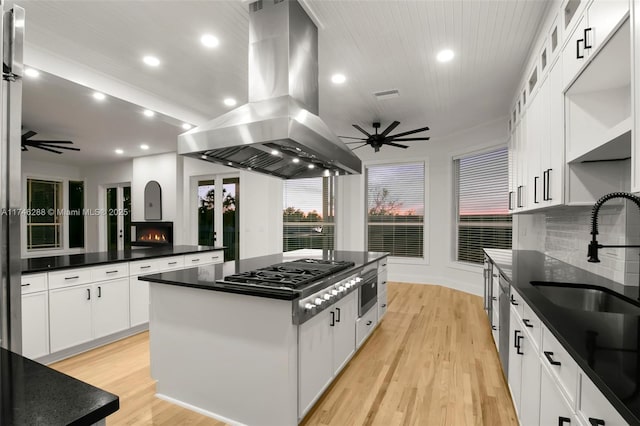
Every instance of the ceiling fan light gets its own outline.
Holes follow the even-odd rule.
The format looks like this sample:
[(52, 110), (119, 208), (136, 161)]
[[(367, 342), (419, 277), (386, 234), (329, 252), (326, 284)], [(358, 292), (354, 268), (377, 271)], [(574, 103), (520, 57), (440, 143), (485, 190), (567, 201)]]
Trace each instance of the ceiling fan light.
[(440, 62), (448, 62), (452, 60), (455, 56), (455, 53), (450, 49), (444, 49), (437, 53), (436, 59)]

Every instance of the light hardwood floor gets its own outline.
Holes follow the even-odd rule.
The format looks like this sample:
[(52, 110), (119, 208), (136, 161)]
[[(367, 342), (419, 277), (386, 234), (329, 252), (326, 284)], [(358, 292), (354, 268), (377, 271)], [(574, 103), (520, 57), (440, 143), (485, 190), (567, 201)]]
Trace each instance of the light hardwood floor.
[[(487, 319), (482, 308), (481, 298), (439, 286), (390, 283), (388, 290), (388, 311), (382, 323), (334, 382), (302, 423), (307, 426), (324, 425), (346, 426), (357, 425), (414, 425), (418, 426), (445, 425), (517, 425), (516, 417), (493, 343)], [(153, 397), (156, 387), (150, 376), (148, 333), (143, 333), (52, 365), (55, 369), (119, 395), (121, 409), (106, 420), (108, 425), (220, 425), (224, 424)]]

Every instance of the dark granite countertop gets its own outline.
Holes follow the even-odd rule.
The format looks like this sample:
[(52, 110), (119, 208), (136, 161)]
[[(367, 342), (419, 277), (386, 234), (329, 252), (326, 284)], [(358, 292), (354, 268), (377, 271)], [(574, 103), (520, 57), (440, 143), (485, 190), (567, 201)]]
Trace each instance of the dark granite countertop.
[(224, 247), (181, 245), (170, 247), (136, 248), (131, 250), (108, 252), (95, 252), (56, 256), (38, 257), (21, 259), (22, 274), (43, 272), (104, 264), (133, 261), (158, 257), (163, 257), (219, 250), (223, 250)]
[(0, 348), (0, 424), (9, 426), (56, 425), (91, 425), (119, 410), (119, 397), (78, 380), (7, 350)]
[[(295, 300), (301, 295), (297, 292), (275, 288), (271, 289), (255, 288), (241, 285), (217, 282), (226, 276), (249, 271), (279, 263), (305, 258), (354, 262), (354, 266), (335, 275), (344, 275), (387, 256), (388, 253), (351, 251), (321, 250), (300, 250), (281, 254), (269, 255), (213, 265), (209, 265), (148, 275), (139, 277), (140, 280), (158, 283), (240, 294), (283, 300)], [(334, 276), (322, 278), (327, 281), (332, 280)]]
[(516, 290), (576, 361), (579, 366), (619, 412), (624, 419), (631, 424), (640, 424), (640, 316), (614, 313), (592, 312), (562, 307), (553, 303), (530, 283), (536, 281), (594, 285), (604, 287), (634, 299), (638, 297), (638, 286), (625, 286), (600, 276), (550, 257), (536, 251), (512, 250), (488, 250), (484, 250), (512, 286)]

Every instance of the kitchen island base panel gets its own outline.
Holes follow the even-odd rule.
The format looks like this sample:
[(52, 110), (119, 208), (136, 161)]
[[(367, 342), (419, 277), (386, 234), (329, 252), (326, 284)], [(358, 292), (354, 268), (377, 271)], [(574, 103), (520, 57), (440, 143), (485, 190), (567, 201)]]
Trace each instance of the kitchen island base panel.
[(235, 424), (285, 426), (297, 424), (297, 329), (292, 320), (292, 302), (288, 301), (154, 283), (150, 283), (150, 333), (151, 375), (157, 382), (156, 392), (165, 398), (180, 401), (218, 418), (223, 418)]
[(228, 425), (235, 426), (248, 426), (244, 424), (225, 417), (200, 408), (176, 399), (167, 396), (162, 394), (156, 393), (155, 396), (159, 399), (163, 400), (181, 407), (197, 413), (207, 417), (209, 417), (222, 422)]

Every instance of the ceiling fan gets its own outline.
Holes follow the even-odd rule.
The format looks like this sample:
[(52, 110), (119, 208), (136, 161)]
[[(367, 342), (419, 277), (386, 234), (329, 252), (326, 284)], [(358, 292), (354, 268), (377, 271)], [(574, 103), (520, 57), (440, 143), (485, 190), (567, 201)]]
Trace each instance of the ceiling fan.
[(388, 135), (401, 123), (398, 121), (393, 121), (382, 133), (378, 134), (378, 129), (381, 127), (380, 122), (374, 122), (373, 126), (375, 130), (375, 134), (370, 134), (357, 124), (353, 124), (353, 127), (363, 133), (367, 137), (363, 138), (359, 138), (346, 136), (340, 136), (338, 137), (349, 139), (354, 139), (359, 142), (346, 142), (346, 144), (352, 144), (361, 143), (363, 144), (352, 149), (354, 150), (370, 144), (377, 153), (383, 145), (387, 145), (405, 149), (409, 147), (406, 145), (395, 143), (397, 141), (408, 141), (429, 140), (429, 137), (421, 137), (405, 138), (402, 136), (407, 136), (413, 134), (429, 130), (429, 127), (425, 127), (392, 135)]
[(21, 136), (21, 145), (22, 151), (28, 151), (28, 147), (38, 148), (43, 150), (58, 154), (64, 153), (58, 149), (76, 151), (80, 151), (80, 149), (78, 148), (66, 146), (64, 145), (73, 144), (73, 141), (57, 140), (30, 140), (34, 136), (38, 134), (33, 131), (28, 131)]

